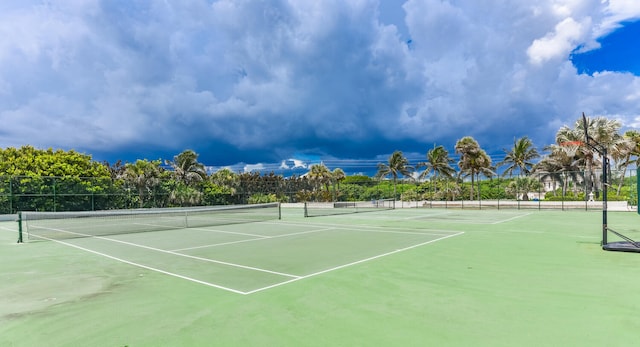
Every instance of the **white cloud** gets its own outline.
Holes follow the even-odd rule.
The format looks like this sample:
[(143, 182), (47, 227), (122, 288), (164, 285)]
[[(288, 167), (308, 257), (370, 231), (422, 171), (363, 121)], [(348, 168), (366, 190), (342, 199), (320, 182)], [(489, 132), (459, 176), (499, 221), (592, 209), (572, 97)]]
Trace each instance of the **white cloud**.
[(563, 20), (555, 26), (554, 31), (549, 33), (544, 37), (533, 41), (531, 45), (527, 50), (530, 60), (534, 64), (541, 64), (553, 59), (559, 58), (566, 59), (571, 51), (573, 51), (582, 40), (589, 25), (590, 20), (586, 18), (585, 23), (579, 23), (570, 17)]
[(633, 117), (629, 125), (631, 127), (638, 129), (640, 129), (640, 115), (636, 115), (638, 116)]
[(243, 169), (245, 173), (247, 173), (255, 171), (259, 171), (264, 170), (265, 166), (264, 164), (260, 163), (258, 164), (249, 164), (245, 165)]
[(301, 168), (299, 169), (304, 169), (308, 168), (308, 164), (305, 161), (291, 158), (290, 159), (284, 160), (281, 163), (279, 168), (282, 169), (296, 169)]
[(619, 27), (621, 22), (640, 19), (640, 2), (633, 0), (610, 0), (602, 2), (607, 5), (604, 10), (604, 17), (601, 23), (594, 28), (594, 33), (596, 38), (607, 34)]

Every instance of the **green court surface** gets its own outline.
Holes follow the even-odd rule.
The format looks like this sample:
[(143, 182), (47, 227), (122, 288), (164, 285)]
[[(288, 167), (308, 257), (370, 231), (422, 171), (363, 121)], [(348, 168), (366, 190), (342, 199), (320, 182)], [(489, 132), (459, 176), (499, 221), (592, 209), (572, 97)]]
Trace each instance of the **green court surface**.
[[(633, 346), (640, 333), (640, 254), (603, 251), (600, 246), (602, 214), (598, 212), (575, 211), (400, 209), (376, 212), (304, 218), (302, 208), (282, 208), (282, 219), (263, 222), (48, 241), (30, 240), (18, 245), (16, 222), (0, 222), (0, 346), (416, 346)], [(627, 212), (609, 212), (609, 227), (640, 240), (640, 216)]]

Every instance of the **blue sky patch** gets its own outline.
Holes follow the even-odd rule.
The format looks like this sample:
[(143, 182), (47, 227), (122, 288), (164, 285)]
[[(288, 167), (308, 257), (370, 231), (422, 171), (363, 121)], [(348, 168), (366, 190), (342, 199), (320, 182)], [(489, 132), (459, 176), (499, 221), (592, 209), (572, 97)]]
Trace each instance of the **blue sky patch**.
[(623, 72), (629, 72), (640, 77), (640, 21), (626, 23), (620, 28), (599, 40), (601, 47), (598, 49), (578, 54), (573, 54), (570, 58), (580, 73), (593, 75), (593, 73), (606, 71)]

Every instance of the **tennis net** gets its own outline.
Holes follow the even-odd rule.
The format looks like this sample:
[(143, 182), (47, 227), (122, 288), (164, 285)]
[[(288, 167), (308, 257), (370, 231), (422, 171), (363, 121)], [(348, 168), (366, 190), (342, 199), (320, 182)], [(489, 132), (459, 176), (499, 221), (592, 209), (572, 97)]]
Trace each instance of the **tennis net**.
[(63, 212), (48, 212), (26, 211), (20, 212), (18, 217), (19, 223), (20, 241), (25, 233), (28, 239), (63, 239), (156, 231), (255, 222), (278, 219), (281, 215), (279, 203), (217, 206), (182, 208), (171, 208), (149, 209)]
[(304, 211), (305, 217), (309, 217), (333, 215), (378, 211), (383, 210), (390, 210), (395, 208), (395, 199), (380, 199), (382, 200), (362, 201), (336, 202), (305, 202)]

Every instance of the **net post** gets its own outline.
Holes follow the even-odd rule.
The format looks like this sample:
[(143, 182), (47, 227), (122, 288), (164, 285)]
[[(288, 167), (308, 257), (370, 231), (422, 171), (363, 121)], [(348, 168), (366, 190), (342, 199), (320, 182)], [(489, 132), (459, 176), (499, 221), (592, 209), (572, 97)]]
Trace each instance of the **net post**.
[(304, 217), (308, 217), (309, 216), (308, 213), (307, 202), (304, 202)]
[(281, 208), (283, 207), (281, 207), (282, 205), (279, 201), (278, 203), (278, 220), (281, 220), (282, 218), (282, 213)]
[(18, 226), (18, 238), (17, 243), (23, 243), (23, 231), (22, 224), (23, 226), (22, 219), (22, 212), (18, 212), (18, 220), (17, 218)]

